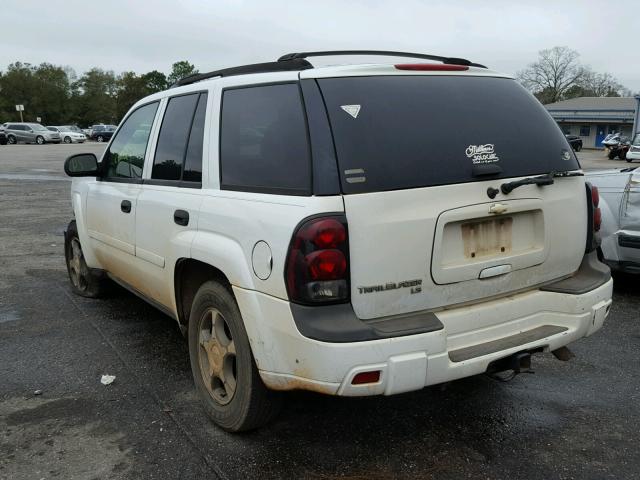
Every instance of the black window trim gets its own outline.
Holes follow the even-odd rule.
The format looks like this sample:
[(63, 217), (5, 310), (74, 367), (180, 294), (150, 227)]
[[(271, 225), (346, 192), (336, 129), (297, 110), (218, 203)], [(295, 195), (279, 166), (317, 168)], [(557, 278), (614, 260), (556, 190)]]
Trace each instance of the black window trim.
[[(154, 161), (157, 152), (158, 142), (169, 102), (171, 99), (183, 96), (198, 94), (198, 98), (192, 116), (184, 152), (183, 155), (183, 161), (182, 176), (184, 173), (184, 163), (186, 160), (186, 155), (195, 116), (200, 98), (203, 93), (207, 94), (207, 103), (209, 100), (209, 89), (202, 89), (178, 94), (167, 97), (165, 97), (167, 100), (165, 108), (162, 115), (162, 120), (159, 126), (153, 158)], [(196, 182), (180, 180), (170, 180), (147, 178), (149, 179), (143, 179), (143, 184), (151, 185), (179, 187), (183, 188), (202, 189), (202, 182)], [(205, 122), (206, 124), (207, 105), (205, 105)], [(153, 161), (151, 167), (151, 175), (153, 172)]]
[[(299, 79), (293, 80), (279, 81), (230, 86), (221, 89), (220, 100), (220, 106), (218, 128), (218, 166), (219, 186), (220, 190), (258, 193), (265, 194), (296, 196), (313, 196), (313, 166), (310, 134), (306, 108), (302, 91)], [(222, 182), (222, 171), (223, 171), (221, 150), (222, 140), (222, 118), (224, 98), (224, 93), (229, 90), (237, 90), (249, 88), (273, 86), (278, 85), (289, 85), (287, 84), (297, 85), (299, 97), (302, 107), (305, 126), (309, 167), (309, 180), (307, 189), (299, 189), (275, 187), (255, 186), (245, 186), (226, 184)]]
[[(104, 153), (98, 168), (99, 176), (95, 177), (97, 181), (100, 181), (116, 183), (120, 183), (143, 184), (143, 178), (108, 177), (104, 175), (105, 170), (108, 166), (102, 162), (104, 162)], [(125, 117), (123, 119), (112, 133), (111, 140), (119, 131), (121, 126), (137, 111), (142, 108), (152, 104), (157, 103), (159, 108), (162, 99), (157, 99), (138, 106), (135, 110), (133, 110)], [(146, 162), (146, 155), (151, 139), (151, 131), (145, 148), (144, 159)], [(156, 108), (153, 121), (155, 124), (155, 117), (158, 112), (158, 108)], [(144, 175), (144, 164), (142, 174)], [(109, 143), (108, 148), (112, 145)], [(152, 126), (151, 130), (153, 130), (153, 122)], [(105, 149), (105, 154), (108, 152)]]

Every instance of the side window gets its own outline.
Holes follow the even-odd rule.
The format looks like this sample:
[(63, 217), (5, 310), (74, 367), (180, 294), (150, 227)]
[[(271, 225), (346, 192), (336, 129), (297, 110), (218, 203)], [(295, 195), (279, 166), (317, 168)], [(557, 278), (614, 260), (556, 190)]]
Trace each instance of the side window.
[(201, 182), (202, 148), (207, 93), (196, 93), (170, 98), (164, 116), (158, 139), (151, 178), (157, 180)]
[(223, 189), (298, 195), (309, 195), (311, 187), (310, 158), (306, 122), (298, 84), (279, 84), (224, 90), (222, 103), (220, 144), (221, 184)]
[(113, 139), (111, 144), (105, 155), (106, 167), (106, 176), (112, 178), (128, 178), (137, 179), (141, 178), (146, 150), (151, 128), (158, 106), (158, 101), (141, 107), (136, 110), (126, 119)]
[(185, 165), (183, 173), (183, 180), (193, 182), (201, 182), (202, 178), (202, 161), (205, 117), (206, 116), (207, 94), (203, 92), (200, 96), (194, 117), (185, 159)]

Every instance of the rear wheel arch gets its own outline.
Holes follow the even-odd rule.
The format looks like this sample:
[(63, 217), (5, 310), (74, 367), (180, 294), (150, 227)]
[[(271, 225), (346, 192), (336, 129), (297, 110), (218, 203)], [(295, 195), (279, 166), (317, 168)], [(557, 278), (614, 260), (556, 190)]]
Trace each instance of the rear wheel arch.
[(174, 271), (174, 290), (178, 320), (184, 331), (187, 328), (193, 301), (198, 290), (205, 282), (213, 280), (224, 286), (233, 294), (230, 281), (224, 273), (219, 269), (207, 263), (191, 258), (181, 258), (177, 260)]

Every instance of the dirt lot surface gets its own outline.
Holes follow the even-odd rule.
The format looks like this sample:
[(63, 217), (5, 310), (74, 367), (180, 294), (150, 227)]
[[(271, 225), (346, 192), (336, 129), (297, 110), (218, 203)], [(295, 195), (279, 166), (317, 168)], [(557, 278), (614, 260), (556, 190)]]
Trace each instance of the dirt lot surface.
[[(636, 479), (640, 477), (640, 290), (637, 278), (617, 276), (611, 317), (600, 332), (571, 346), (577, 358), (565, 364), (548, 355), (534, 357), (534, 375), (521, 375), (506, 384), (481, 376), (394, 397), (340, 399), (305, 393), (289, 394), (284, 411), (276, 422), (257, 432), (235, 436), (223, 432), (209, 422), (194, 395), (186, 345), (173, 320), (121, 289), (105, 300), (88, 300), (71, 295), (64, 264), (63, 231), (71, 216), (68, 180), (62, 174), (63, 159), (72, 152), (102, 151), (103, 145), (0, 146), (0, 272), (0, 479), (166, 479), (235, 478), (382, 479), (390, 478), (447, 479)], [(624, 163), (608, 161), (602, 153), (580, 152), (585, 168), (603, 168)], [(99, 383), (103, 373), (117, 376), (109, 387)]]

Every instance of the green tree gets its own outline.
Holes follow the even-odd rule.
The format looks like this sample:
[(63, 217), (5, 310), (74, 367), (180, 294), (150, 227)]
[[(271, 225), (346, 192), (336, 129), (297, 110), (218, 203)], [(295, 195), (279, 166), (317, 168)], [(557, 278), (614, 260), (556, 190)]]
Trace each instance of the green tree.
[(149, 94), (158, 92), (164, 90), (169, 87), (167, 77), (164, 73), (154, 70), (143, 75)]
[(20, 104), (25, 105), (25, 120), (31, 120), (35, 121), (35, 115), (31, 118), (32, 115), (31, 104), (32, 93), (35, 89), (35, 85), (32, 66), (27, 63), (16, 62), (9, 65), (6, 72), (0, 78), (0, 121), (20, 121), (20, 115), (15, 109), (15, 105)]
[(185, 77), (190, 75), (199, 73), (195, 66), (187, 61), (178, 61), (172, 65), (172, 70), (167, 79), (167, 82), (169, 86), (174, 84), (177, 81)]
[(116, 99), (116, 112), (118, 121), (123, 118), (132, 105), (142, 98), (149, 94), (149, 90), (147, 86), (147, 82), (144, 76), (139, 76), (134, 72), (124, 72), (118, 79), (118, 91)]
[(100, 122), (107, 123), (115, 123), (120, 120), (117, 113), (117, 104), (118, 82), (113, 72), (103, 70), (98, 68), (94, 68), (83, 74), (73, 86), (72, 102), (74, 105), (74, 111), (73, 118), (75, 122), (83, 125), (92, 125)]

